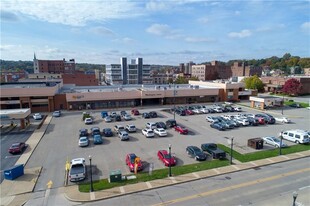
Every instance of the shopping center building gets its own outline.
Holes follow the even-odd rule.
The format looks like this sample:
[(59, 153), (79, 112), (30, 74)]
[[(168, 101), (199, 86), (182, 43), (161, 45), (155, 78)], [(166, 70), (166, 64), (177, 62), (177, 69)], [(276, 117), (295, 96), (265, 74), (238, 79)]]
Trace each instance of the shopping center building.
[(189, 84), (175, 84), (153, 85), (130, 85), (108, 86), (83, 86), (65, 85), (60, 81), (48, 80), (50, 81), (39, 82), (1, 83), (1, 109), (9, 109), (30, 108), (32, 113), (37, 112), (51, 112), (55, 110), (74, 110), (129, 107), (165, 105), (180, 104), (188, 104), (224, 101), (232, 100), (237, 101), (241, 99), (249, 99), (253, 91), (244, 90), (244, 84), (218, 81), (211, 81), (207, 82), (199, 81), (190, 81)]

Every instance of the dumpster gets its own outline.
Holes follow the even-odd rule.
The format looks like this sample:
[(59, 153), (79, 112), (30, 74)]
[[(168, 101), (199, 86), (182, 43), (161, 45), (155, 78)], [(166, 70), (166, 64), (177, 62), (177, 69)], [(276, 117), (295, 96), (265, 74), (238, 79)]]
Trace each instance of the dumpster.
[(251, 138), (253, 139), (248, 139), (248, 146), (254, 149), (263, 149), (263, 143), (264, 143), (263, 139), (259, 138)]
[(8, 180), (13, 180), (19, 177), (20, 176), (24, 175), (24, 165), (22, 164), (18, 165), (14, 165), (16, 166), (10, 168), (6, 170), (4, 170), (4, 178)]
[(118, 182), (122, 181), (122, 177), (121, 170), (115, 170), (110, 172), (109, 180), (110, 184), (112, 182)]

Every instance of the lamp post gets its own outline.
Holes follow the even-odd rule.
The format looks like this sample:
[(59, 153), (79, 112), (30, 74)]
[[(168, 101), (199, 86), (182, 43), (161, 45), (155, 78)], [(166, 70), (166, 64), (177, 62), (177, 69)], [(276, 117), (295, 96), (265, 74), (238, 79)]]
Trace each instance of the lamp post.
[(284, 102), (284, 96), (282, 96), (282, 105), (281, 109), (282, 107), (281, 113), (283, 116), (283, 112)]
[(296, 204), (296, 201), (298, 194), (295, 190), (293, 193), (293, 206), (297, 205)]
[(93, 192), (94, 191), (93, 188), (92, 173), (92, 164), (91, 163), (92, 157), (93, 156), (89, 155), (90, 167), (90, 192)]
[(172, 176), (171, 171), (171, 144), (169, 144), (169, 177), (171, 177)]
[(173, 99), (174, 105), (174, 122), (175, 120), (175, 108), (176, 110), (175, 105), (175, 98), (176, 94), (175, 85), (175, 81), (173, 81), (174, 89), (174, 93), (173, 91), (174, 95), (174, 101)]
[(279, 151), (279, 155), (282, 155), (282, 147), (283, 135), (283, 131), (281, 131), (280, 140)]
[(234, 137), (230, 138), (232, 139), (228, 139), (228, 144), (230, 144), (230, 164), (233, 164), (232, 160), (233, 156), (233, 141)]

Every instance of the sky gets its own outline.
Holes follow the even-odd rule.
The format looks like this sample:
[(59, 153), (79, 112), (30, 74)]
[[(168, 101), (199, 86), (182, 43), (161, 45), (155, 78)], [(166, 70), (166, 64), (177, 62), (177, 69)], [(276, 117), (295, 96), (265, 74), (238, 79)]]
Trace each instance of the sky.
[(77, 63), (112, 64), (120, 63), (120, 57), (126, 57), (130, 60), (141, 56), (144, 64), (177, 65), (191, 61), (197, 64), (213, 60), (226, 61), (236, 59), (259, 59), (274, 56), (282, 57), (286, 52), (294, 56), (310, 57), (310, 1), (294, 0), (182, 0), (42, 0), (1, 0), (1, 47), (1, 60), (32, 60), (35, 52), (37, 59), (57, 60), (74, 58)]

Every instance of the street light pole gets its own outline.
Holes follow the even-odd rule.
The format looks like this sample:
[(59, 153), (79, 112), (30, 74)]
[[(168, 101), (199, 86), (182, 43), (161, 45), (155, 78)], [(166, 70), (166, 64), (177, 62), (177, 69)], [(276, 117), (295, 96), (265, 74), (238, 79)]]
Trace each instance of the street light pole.
[(173, 176), (172, 175), (171, 170), (171, 144), (169, 144), (169, 177)]
[(281, 131), (280, 140), (279, 151), (279, 155), (282, 155), (282, 147), (283, 135), (283, 131)]
[(293, 206), (296, 206), (296, 201), (298, 194), (295, 190), (293, 193)]
[(233, 164), (232, 160), (233, 156), (233, 142), (234, 136), (233, 138), (232, 136), (231, 140), (230, 144), (231, 142), (230, 156), (230, 164), (232, 165)]
[(175, 105), (175, 97), (176, 93), (175, 88), (175, 81), (173, 81), (174, 87), (174, 122), (175, 120), (175, 108), (176, 110)]
[(281, 113), (283, 116), (283, 112), (284, 102), (284, 96), (282, 96), (282, 109)]
[(93, 192), (94, 191), (93, 187), (92, 174), (92, 164), (91, 163), (92, 157), (93, 156), (89, 155), (90, 167), (90, 192)]

